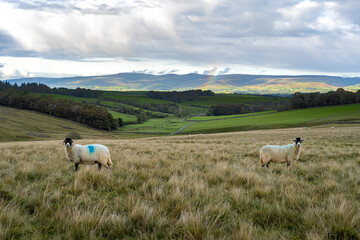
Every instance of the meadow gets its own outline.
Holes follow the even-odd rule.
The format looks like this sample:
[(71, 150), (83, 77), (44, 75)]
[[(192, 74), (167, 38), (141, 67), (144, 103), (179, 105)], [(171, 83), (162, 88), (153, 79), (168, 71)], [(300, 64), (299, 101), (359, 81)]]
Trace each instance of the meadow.
[[(360, 239), (360, 157), (359, 126), (333, 127), (325, 126), (321, 128), (299, 128), (215, 134), (120, 140), (76, 140), (82, 144), (97, 142), (108, 146), (111, 152), (114, 165), (110, 173), (105, 170), (98, 171), (97, 167), (80, 165), (79, 172), (73, 172), (73, 165), (66, 160), (61, 139), (48, 141), (0, 143), (0, 239)], [(270, 144), (289, 144), (293, 138), (299, 136), (305, 139), (300, 158), (288, 170), (285, 164), (271, 164), (269, 169), (259, 167), (258, 152), (262, 145)]]
[(36, 112), (0, 106), (0, 142), (5, 141), (19, 141), (55, 139), (63, 138), (66, 134), (79, 133), (82, 137), (91, 139), (100, 138), (112, 139), (123, 138), (130, 138), (149, 137), (149, 135), (123, 133), (103, 131), (91, 128), (86, 126), (72, 121), (43, 114)]
[(236, 103), (237, 104), (242, 104), (251, 105), (255, 103), (260, 103), (264, 104), (266, 102), (273, 102), (281, 104), (281, 103), (284, 104), (289, 103), (291, 99), (286, 97), (270, 96), (262, 95), (264, 96), (256, 95), (234, 94), (215, 94), (217, 95), (211, 97), (205, 96), (200, 97), (199, 96), (197, 100), (187, 102), (183, 102), (184, 105), (191, 105), (204, 107), (208, 108), (214, 105), (221, 103), (232, 104)]
[(198, 117), (194, 119), (190, 118), (190, 121), (194, 120), (198, 122), (185, 129), (184, 132), (192, 133), (207, 132), (224, 132), (245, 130), (258, 129), (283, 128), (301, 126), (311, 126), (328, 123), (331, 123), (335, 121), (343, 121), (360, 120), (360, 104), (352, 104), (350, 105), (343, 105), (327, 107), (320, 107), (295, 110), (280, 112), (276, 112), (264, 114), (259, 113), (244, 115), (245, 117), (240, 116), (234, 117), (236, 115), (229, 115), (227, 120), (223, 116), (219, 117), (210, 116)]

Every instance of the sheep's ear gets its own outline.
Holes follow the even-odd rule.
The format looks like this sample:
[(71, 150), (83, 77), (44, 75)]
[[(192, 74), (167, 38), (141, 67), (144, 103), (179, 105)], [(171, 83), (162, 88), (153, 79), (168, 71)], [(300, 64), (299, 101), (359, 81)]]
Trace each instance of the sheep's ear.
[(306, 139), (301, 139), (301, 142), (304, 142), (305, 140)]
[(291, 140), (294, 142), (296, 142), (296, 139)]

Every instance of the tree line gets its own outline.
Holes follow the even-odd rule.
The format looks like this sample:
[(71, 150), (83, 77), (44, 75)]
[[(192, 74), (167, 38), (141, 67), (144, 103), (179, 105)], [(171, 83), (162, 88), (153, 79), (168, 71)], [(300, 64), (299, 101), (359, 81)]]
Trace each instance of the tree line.
[(210, 90), (188, 90), (186, 91), (179, 91), (165, 92), (153, 91), (149, 91), (147, 95), (149, 98), (167, 100), (167, 101), (178, 102), (191, 101), (195, 100), (199, 97), (202, 96), (215, 96), (214, 92)]
[(243, 104), (234, 104), (222, 103), (224, 104), (219, 104), (211, 106), (209, 111), (209, 115), (215, 115), (213, 116), (224, 115), (230, 115), (241, 114), (250, 113), (251, 111), (250, 107)]
[(290, 105), (287, 107), (290, 109), (295, 109), (315, 107), (326, 106), (343, 105), (347, 104), (360, 103), (360, 89), (356, 92), (351, 92), (340, 88), (335, 91), (330, 91), (326, 93), (321, 93), (317, 92), (311, 93), (302, 93), (296, 92), (298, 93), (293, 94)]
[(36, 93), (40, 93), (59, 94), (73, 96), (78, 97), (95, 98), (99, 98), (102, 96), (102, 92), (100, 91), (82, 88), (71, 89), (63, 88), (51, 88), (48, 86), (44, 84), (38, 83), (23, 83), (19, 85), (17, 83), (13, 84), (12, 84), (8, 82), (0, 82), (0, 90), (14, 89), (24, 91), (32, 92)]
[[(122, 106), (119, 106), (116, 111), (132, 115), (136, 115), (140, 112), (134, 108), (135, 107), (148, 110), (150, 111), (154, 111), (168, 113), (173, 113), (178, 110), (179, 106), (177, 104), (173, 103), (162, 103), (158, 104), (154, 103), (141, 103), (136, 99), (120, 99), (112, 97), (104, 97), (103, 100), (104, 100), (126, 104)], [(126, 106), (126, 105), (130, 105), (132, 106)]]
[(117, 123), (111, 114), (105, 109), (96, 105), (90, 104), (77, 103), (71, 100), (65, 99), (56, 99), (52, 96), (35, 96), (30, 94), (26, 91), (21, 91), (17, 89), (10, 89), (4, 90), (4, 88), (0, 88), (0, 105), (29, 110), (31, 110), (74, 121), (93, 128), (110, 131), (116, 129)]

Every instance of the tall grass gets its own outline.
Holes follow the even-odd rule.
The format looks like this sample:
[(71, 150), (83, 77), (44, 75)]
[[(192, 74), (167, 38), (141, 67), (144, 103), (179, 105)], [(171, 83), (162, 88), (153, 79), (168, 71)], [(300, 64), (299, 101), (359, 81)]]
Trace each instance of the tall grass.
[[(226, 134), (166, 137), (124, 140), (94, 140), (108, 146), (111, 152), (114, 166), (110, 174), (104, 170), (99, 172), (96, 166), (81, 166), (78, 172), (73, 172), (73, 167), (65, 158), (62, 141), (10, 143), (0, 143), (0, 239), (229, 239), (360, 239), (360, 156), (359, 127), (336, 128), (268, 130)], [(272, 164), (269, 169), (259, 167), (258, 150), (265, 144), (287, 144), (296, 136), (306, 138), (300, 158), (288, 171), (286, 165)], [(94, 142), (82, 139), (75, 142), (84, 144)]]

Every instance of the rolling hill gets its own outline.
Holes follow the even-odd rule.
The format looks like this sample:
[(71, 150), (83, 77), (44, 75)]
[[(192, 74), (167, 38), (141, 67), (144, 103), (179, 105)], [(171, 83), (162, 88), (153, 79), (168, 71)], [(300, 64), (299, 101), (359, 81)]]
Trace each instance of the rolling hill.
[(236, 92), (262, 94), (291, 94), (295, 92), (312, 92), (317, 91), (324, 92), (341, 88), (352, 90), (359, 90), (360, 77), (342, 77), (317, 75), (297, 76), (281, 76), (259, 75), (234, 74), (222, 75), (212, 75), (194, 74), (196, 73), (182, 75), (172, 74), (160, 75), (156, 75), (140, 73), (118, 73), (120, 74), (98, 76), (55, 78), (31, 78), (13, 79), (8, 81), (12, 83), (37, 82), (45, 84), (51, 87), (58, 87), (75, 88), (80, 87), (93, 89), (112, 90), (122, 91), (129, 90), (162, 90), (166, 91), (173, 90), (202, 89), (209, 89), (215, 92)]
[(347, 122), (352, 122), (354, 121), (358, 123), (360, 119), (360, 104), (352, 104), (348, 105), (344, 105), (327, 107), (320, 107), (278, 112), (269, 112), (244, 115), (231, 115), (226, 118), (226, 116), (207, 116), (191, 118), (188, 120), (191, 122), (197, 122), (186, 128), (183, 132), (188, 133), (207, 133), (228, 132), (249, 130), (262, 129), (270, 129), (287, 128), (303, 126), (313, 126), (330, 123), (341, 121)]
[(102, 131), (90, 128), (78, 123), (44, 114), (31, 111), (0, 106), (0, 141), (13, 141), (36, 140), (62, 139), (69, 133), (78, 132), (83, 138), (104, 138), (108, 139), (123, 138), (141, 137), (143, 135), (137, 134), (121, 134), (112, 132)]

